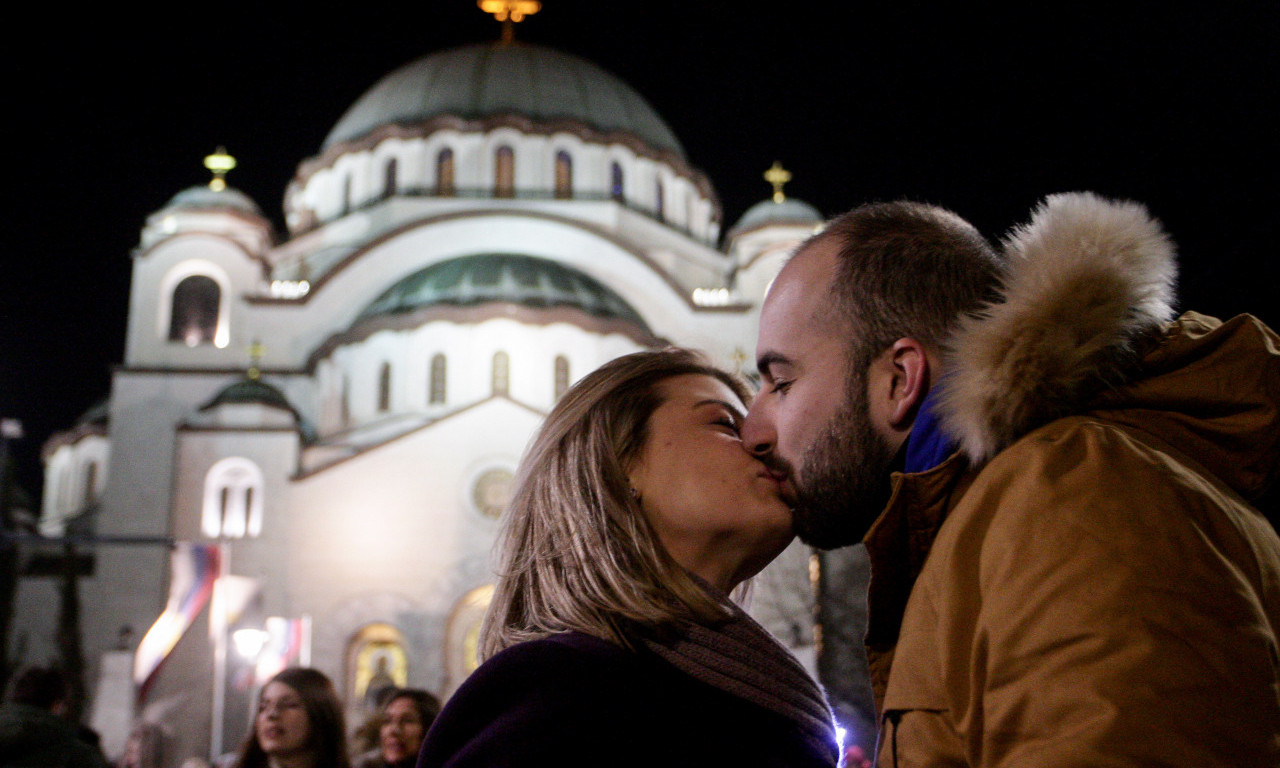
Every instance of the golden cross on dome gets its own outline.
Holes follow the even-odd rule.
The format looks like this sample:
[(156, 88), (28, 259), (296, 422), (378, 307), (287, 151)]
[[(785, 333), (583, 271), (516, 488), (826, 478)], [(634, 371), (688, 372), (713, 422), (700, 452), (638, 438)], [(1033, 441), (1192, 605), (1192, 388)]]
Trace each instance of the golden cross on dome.
[(502, 44), (511, 44), (514, 40), (514, 24), (522, 21), (528, 16), (537, 13), (541, 8), (541, 3), (536, 0), (478, 0), (477, 5), (481, 10), (492, 15), (503, 24)]
[(792, 174), (783, 168), (779, 161), (775, 161), (772, 165), (763, 175), (764, 179), (772, 185), (774, 189), (773, 196), (774, 203), (781, 203), (785, 201), (785, 195), (782, 187), (792, 179)]
[(204, 158), (204, 166), (214, 174), (214, 178), (210, 181), (209, 188), (215, 191), (221, 191), (226, 188), (225, 177), (226, 173), (236, 167), (236, 159), (228, 154), (223, 146), (219, 146), (215, 153)]
[(260, 370), (259, 366), (265, 351), (265, 347), (261, 344), (259, 340), (255, 339), (249, 347), (249, 352), (251, 363), (246, 375), (250, 379), (256, 381), (260, 376)]

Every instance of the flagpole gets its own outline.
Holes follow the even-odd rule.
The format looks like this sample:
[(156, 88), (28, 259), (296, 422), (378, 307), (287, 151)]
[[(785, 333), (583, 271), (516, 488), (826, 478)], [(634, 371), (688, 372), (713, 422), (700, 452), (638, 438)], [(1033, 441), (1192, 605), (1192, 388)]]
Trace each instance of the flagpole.
[(223, 751), (223, 746), (227, 666), (227, 576), (229, 575), (230, 545), (226, 539), (219, 539), (219, 570), (211, 606), (210, 619), (213, 638), (214, 662), (214, 678), (212, 696), (211, 730), (210, 739), (210, 761), (216, 766)]

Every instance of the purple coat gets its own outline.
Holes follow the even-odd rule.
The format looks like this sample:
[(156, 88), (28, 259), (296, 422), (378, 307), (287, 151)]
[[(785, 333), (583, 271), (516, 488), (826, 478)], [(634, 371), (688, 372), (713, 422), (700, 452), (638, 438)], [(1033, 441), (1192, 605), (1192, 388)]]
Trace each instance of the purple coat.
[(427, 734), (417, 768), (480, 766), (611, 766), (663, 766), (803, 767), (829, 765), (792, 720), (689, 676), (648, 651), (632, 652), (586, 634), (568, 633), (515, 645), (494, 656), (473, 673), (449, 700)]

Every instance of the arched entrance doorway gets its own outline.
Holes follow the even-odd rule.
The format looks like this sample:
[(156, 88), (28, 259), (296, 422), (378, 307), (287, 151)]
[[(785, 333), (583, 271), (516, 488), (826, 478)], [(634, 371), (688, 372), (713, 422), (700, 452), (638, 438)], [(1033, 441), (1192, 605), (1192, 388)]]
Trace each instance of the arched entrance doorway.
[(451, 614), (447, 625), (445, 643), (445, 684), (442, 693), (446, 698), (479, 666), (478, 647), (480, 627), (493, 595), (493, 585), (486, 585), (469, 591), (457, 602)]

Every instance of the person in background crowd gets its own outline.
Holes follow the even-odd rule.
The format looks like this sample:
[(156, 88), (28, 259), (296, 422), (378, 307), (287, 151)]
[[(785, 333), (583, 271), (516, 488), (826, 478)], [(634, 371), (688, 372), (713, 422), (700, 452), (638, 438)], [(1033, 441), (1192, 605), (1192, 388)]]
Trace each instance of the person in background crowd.
[(69, 690), (66, 678), (57, 668), (32, 667), (25, 670), (16, 677), (0, 710), (0, 762), (5, 768), (45, 768), (52, 765), (70, 768), (106, 768), (107, 762), (98, 747), (81, 738), (76, 726), (64, 717)]
[(355, 762), (355, 768), (411, 768), (415, 765), (425, 734), (440, 710), (440, 703), (432, 694), (420, 689), (397, 688), (388, 692), (377, 720), (378, 743), (376, 748)]
[(117, 763), (117, 768), (159, 768), (162, 764), (163, 733), (159, 725), (147, 722), (139, 722), (134, 725), (126, 741), (124, 751)]
[(383, 722), (383, 710), (388, 702), (391, 694), (399, 689), (394, 686), (381, 689), (376, 701), (376, 708), (355, 728), (349, 741), (349, 747), (352, 751), (353, 763), (377, 755), (380, 748), (380, 729)]
[(729, 594), (778, 555), (793, 538), (790, 510), (780, 497), (779, 480), (742, 448), (738, 430), (749, 394), (741, 383), (688, 350), (670, 349), (619, 357), (586, 376), (559, 400), (524, 455), (505, 516), (498, 583), (481, 632), (482, 666), (453, 694), (427, 735), (418, 766), (718, 766), (836, 766), (837, 747), (830, 708), (818, 686), (786, 649), (729, 599)]
[(1052, 196), (1006, 241), (1002, 258), (968, 222), (944, 209), (904, 201), (863, 206), (835, 220), (798, 250), (773, 283), (762, 307), (757, 357), (763, 384), (743, 427), (744, 444), (786, 477), (800, 538), (824, 549), (864, 541), (871, 561), (867, 647), (880, 721), (880, 765), (1015, 766), (1280, 766), (1280, 539), (1256, 507), (1280, 475), (1280, 337), (1247, 314), (1224, 322), (1193, 312), (1174, 318), (1175, 249), (1142, 205), (1079, 193)]
[(342, 708), (331, 681), (322, 672), (309, 668), (288, 668), (275, 675), (262, 689), (252, 731), (246, 739), (234, 764), (235, 768), (350, 768)]

